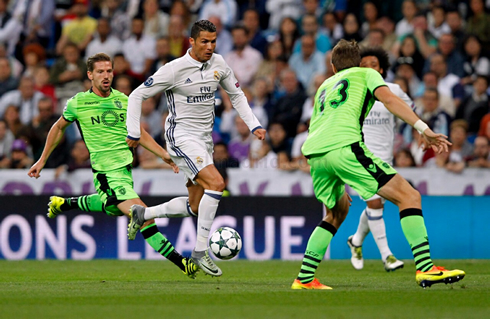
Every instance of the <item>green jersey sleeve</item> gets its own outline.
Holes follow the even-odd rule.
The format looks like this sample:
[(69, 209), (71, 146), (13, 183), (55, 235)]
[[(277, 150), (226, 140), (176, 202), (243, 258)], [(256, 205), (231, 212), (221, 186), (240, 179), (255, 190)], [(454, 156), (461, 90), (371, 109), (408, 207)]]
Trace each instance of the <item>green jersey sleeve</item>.
[(387, 86), (380, 73), (372, 69), (368, 69), (367, 71), (366, 69), (366, 82), (367, 88), (371, 93), (371, 94), (375, 99), (375, 97), (374, 93), (376, 89), (382, 86)]
[(75, 95), (67, 101), (62, 114), (63, 117), (66, 121), (73, 122), (78, 119), (77, 118), (77, 100), (76, 95)]

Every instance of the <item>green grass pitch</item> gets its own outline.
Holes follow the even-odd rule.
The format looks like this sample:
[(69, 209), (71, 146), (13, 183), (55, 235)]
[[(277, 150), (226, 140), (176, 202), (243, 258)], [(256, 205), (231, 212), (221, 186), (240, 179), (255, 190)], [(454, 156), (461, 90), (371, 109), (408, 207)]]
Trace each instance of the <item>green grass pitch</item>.
[(407, 261), (404, 269), (386, 274), (380, 261), (368, 260), (363, 271), (357, 271), (352, 268), (349, 261), (325, 261), (320, 265), (317, 275), (321, 282), (335, 288), (329, 291), (291, 291), (290, 286), (300, 267), (300, 261), (267, 261), (263, 262), (241, 261), (227, 261), (217, 262), (225, 274), (220, 278), (212, 278), (200, 272), (195, 280), (188, 279), (168, 261), (128, 261), (106, 260), (82, 261), (2, 261), (0, 263), (0, 318), (236, 318), (422, 318), (490, 318), (490, 260), (444, 260), (437, 263), (450, 268), (464, 269), (467, 274), (463, 280), (452, 285), (438, 284), (424, 290), (415, 283), (413, 262)]

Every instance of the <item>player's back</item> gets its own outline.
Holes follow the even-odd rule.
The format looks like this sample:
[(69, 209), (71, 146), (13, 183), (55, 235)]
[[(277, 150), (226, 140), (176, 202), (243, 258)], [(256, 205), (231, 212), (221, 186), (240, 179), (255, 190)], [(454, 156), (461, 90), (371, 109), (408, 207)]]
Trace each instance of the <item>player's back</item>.
[(374, 92), (378, 87), (386, 85), (381, 76), (378, 72), (368, 68), (353, 67), (339, 72), (325, 81), (319, 88), (315, 97), (315, 102), (309, 130), (309, 135), (302, 149), (304, 155), (308, 156), (316, 154), (323, 154), (335, 149), (357, 142), (362, 141), (362, 128), (364, 120), (368, 114), (374, 102)]
[(69, 100), (63, 114), (66, 120), (72, 121), (76, 121), (90, 154), (92, 168), (98, 171), (106, 171), (125, 166), (132, 162), (132, 154), (125, 141), (127, 133), (126, 125), (127, 105), (128, 96), (116, 90), (112, 90), (110, 96), (104, 98), (97, 95), (91, 90), (79, 93)]

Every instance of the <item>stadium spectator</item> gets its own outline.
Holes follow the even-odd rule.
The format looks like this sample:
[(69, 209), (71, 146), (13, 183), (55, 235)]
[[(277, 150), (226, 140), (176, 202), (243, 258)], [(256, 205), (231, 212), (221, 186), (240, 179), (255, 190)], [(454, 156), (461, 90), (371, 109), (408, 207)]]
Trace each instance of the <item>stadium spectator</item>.
[(196, 5), (200, 6), (203, 0), (190, 0), (192, 1), (187, 0), (183, 1), (184, 0), (173, 0), (169, 12), (170, 16), (174, 16), (176, 15), (181, 17), (184, 25), (184, 29), (190, 30), (195, 20), (192, 19), (193, 17), (190, 11), (190, 7)]
[(395, 33), (395, 25), (393, 21), (388, 17), (386, 16), (382, 16), (384, 17), (380, 17), (377, 21), (376, 28), (382, 30), (384, 33), (384, 41), (382, 46), (385, 51), (390, 52), (392, 48), (395, 44), (397, 40), (397, 37)]
[(361, 34), (364, 38), (365, 37), (367, 36), (370, 30), (377, 28), (378, 12), (378, 10), (375, 4), (376, 3), (370, 2), (372, 1), (368, 1), (364, 3), (363, 10), (363, 14), (365, 21), (362, 23), (361, 28)]
[[(50, 39), (53, 35), (53, 28), (52, 24), (53, 20), (53, 15), (55, 8), (55, 0), (32, 0), (30, 1), (16, 1), (13, 5), (12, 10), (12, 16), (18, 18), (22, 26), (21, 40), (19, 43), (20, 47), (24, 44), (38, 42), (44, 47), (48, 46)], [(11, 36), (16, 39), (15, 31)]]
[(28, 145), (24, 140), (20, 139), (16, 139), (12, 144), (11, 151), (10, 164), (9, 168), (14, 169), (25, 169), (30, 167), (34, 162), (33, 158), (28, 155)]
[(383, 30), (376, 28), (374, 28), (369, 30), (367, 35), (364, 39), (359, 45), (361, 47), (378, 47), (378, 46), (382, 47), (384, 43), (385, 37)]
[(430, 70), (434, 72), (438, 78), (438, 84), (437, 88), (439, 92), (439, 94), (452, 97), (454, 101), (454, 105), (456, 109), (450, 110), (449, 114), (452, 116), (454, 115), (457, 108), (458, 108), (464, 97), (464, 90), (463, 86), (459, 83), (460, 81), (459, 77), (455, 75), (448, 72), (447, 62), (442, 55), (438, 54), (434, 54), (430, 59)]
[(142, 102), (141, 111), (141, 119), (147, 123), (148, 127), (147, 132), (152, 136), (156, 134), (160, 131), (161, 127), (161, 123), (160, 114), (156, 109), (156, 97), (150, 97)]
[(199, 20), (207, 20), (211, 16), (215, 15), (219, 16), (224, 26), (228, 28), (232, 27), (236, 23), (237, 19), (237, 4), (235, 0), (205, 0), (201, 7), (200, 11)]
[(310, 167), (307, 162), (307, 158), (305, 157), (301, 151), (302, 146), (306, 140), (308, 133), (307, 128), (308, 130), (310, 120), (308, 119), (305, 125), (306, 126), (306, 130), (297, 134), (294, 138), (291, 149), (291, 161), (289, 166), (290, 170), (298, 169), (303, 172), (310, 173)]
[(301, 26), (302, 19), (305, 15), (309, 15), (310, 14), (315, 16), (318, 21), (320, 21), (321, 13), (322, 13), (322, 9), (320, 5), (320, 1), (318, 0), (302, 0), (302, 4), (301, 9), (303, 11), (303, 15), (298, 19), (298, 22)]
[(230, 155), (229, 151), (228, 150), (228, 146), (223, 142), (217, 142), (214, 146), (214, 150), (213, 155), (214, 165), (215, 165), (217, 169), (224, 168), (235, 168), (239, 167), (239, 160)]
[(288, 136), (283, 124), (279, 122), (271, 122), (268, 127), (268, 131), (269, 137), (268, 143), (270, 148), (270, 152), (276, 154), (277, 158), (277, 164), (273, 165), (273, 167), (276, 167), (282, 170), (291, 170), (295, 168), (291, 163), (291, 153), (292, 143), (293, 139)]
[(261, 124), (266, 128), (268, 124), (268, 115), (272, 108), (272, 104), (270, 94), (271, 83), (269, 79), (265, 77), (258, 78), (253, 82), (252, 89), (252, 98), (249, 102), (253, 112)]
[(396, 76), (403, 78), (408, 82), (409, 86), (409, 92), (412, 97), (416, 91), (417, 93), (420, 88), (421, 83), (419, 79), (416, 74), (415, 70), (413, 66), (413, 61), (410, 59), (402, 59), (397, 61), (395, 72)]
[(62, 174), (66, 172), (70, 173), (78, 169), (91, 168), (90, 161), (90, 155), (88, 150), (83, 140), (77, 140), (73, 145), (70, 151), (70, 156), (67, 163), (60, 166), (56, 168), (55, 175), (55, 179), (58, 179)]
[(249, 155), (251, 141), (252, 141), (253, 137), (250, 133), (250, 131), (244, 122), (239, 115), (236, 115), (234, 120), (236, 128), (238, 135), (231, 139), (228, 145), (228, 151), (231, 157), (235, 158), (241, 163), (247, 159)]
[(431, 55), (436, 52), (437, 40), (428, 30), (427, 18), (425, 14), (421, 13), (418, 13), (413, 20), (414, 31), (412, 33), (416, 41), (417, 47), (422, 55), (427, 58)]
[(51, 98), (53, 102), (53, 108), (54, 110), (57, 104), (57, 99), (54, 85), (49, 83), (50, 74), (48, 69), (44, 66), (38, 66), (34, 71), (33, 77), (34, 81), (34, 86), (35, 90), (42, 93), (42, 94)]
[(27, 76), (32, 77), (34, 74), (36, 68), (45, 64), (46, 57), (46, 53), (44, 48), (40, 44), (36, 43), (32, 43), (24, 46), (23, 51), (23, 55), (24, 67), (23, 76)]
[(268, 44), (266, 54), (264, 58), (260, 64), (254, 78), (257, 79), (263, 77), (265, 77), (269, 79), (271, 83), (275, 83), (275, 79), (277, 60), (283, 53), (283, 47), (281, 42), (277, 39)]
[(446, 21), (446, 12), (443, 6), (438, 5), (434, 5), (431, 10), (431, 15), (432, 19), (429, 23), (428, 28), (429, 32), (436, 38), (439, 39), (444, 34), (450, 34), (451, 30)]
[(465, 161), (457, 161), (455, 162), (450, 160), (450, 155), (451, 147), (449, 147), (449, 152), (444, 152), (435, 154), (435, 156), (430, 158), (424, 163), (424, 167), (429, 168), (441, 168), (454, 173), (461, 173), (464, 169), (465, 165)]
[(301, 14), (301, 10), (299, 10), (301, 4), (301, 0), (266, 0), (266, 11), (270, 14), (269, 25), (269, 29), (278, 30), (283, 23), (283, 19), (289, 18), (293, 21), (297, 20)]
[(464, 120), (460, 119), (452, 122), (450, 126), (450, 130), (449, 139), (453, 144), (450, 151), (449, 157), (449, 161), (455, 163), (463, 162), (472, 154), (473, 150), (473, 145), (468, 142), (467, 138), (468, 128), (468, 123)]
[(455, 40), (456, 44), (456, 49), (461, 53), (463, 53), (463, 42), (466, 36), (463, 25), (461, 15), (459, 11), (455, 9), (449, 9), (446, 14), (446, 21)]
[(133, 89), (133, 78), (127, 75), (123, 74), (120, 75), (116, 77), (115, 76), (114, 84), (114, 88), (119, 91), (129, 96)]
[(248, 31), (243, 25), (236, 25), (232, 30), (234, 49), (224, 57), (226, 62), (234, 72), (237, 79), (242, 87), (247, 87), (251, 85), (254, 76), (257, 71), (259, 66), (262, 61), (262, 54), (258, 51), (250, 46), (248, 42)]
[(114, 57), (113, 61), (114, 69), (114, 75), (116, 79), (121, 75), (125, 75), (130, 77), (135, 80), (133, 81), (134, 86), (136, 86), (140, 84), (144, 81), (144, 77), (142, 74), (138, 74), (132, 71), (130, 67), (131, 67), (130, 63), (129, 62), (122, 53), (117, 53)]
[(480, 122), (484, 115), (490, 112), (490, 107), (489, 100), (487, 92), (488, 86), (489, 88), (488, 78), (484, 76), (478, 76), (473, 84), (474, 89), (471, 95), (465, 98), (456, 112), (455, 119), (463, 119), (469, 124), (468, 131), (470, 135), (475, 135), (479, 130)]
[[(423, 81), (420, 85), (418, 91), (414, 95), (417, 99), (418, 102), (424, 94), (426, 88), (437, 88), (439, 83), (437, 76), (434, 72), (430, 71), (423, 75)], [(447, 113), (452, 116), (451, 112), (455, 111), (454, 101), (451, 96), (439, 94), (439, 102), (441, 109)]]
[(11, 71), (13, 77), (18, 78), (21, 76), (23, 69), (23, 65), (13, 56), (8, 54), (7, 50), (4, 43), (0, 41), (0, 58), (6, 58), (9, 60)]
[[(445, 34), (442, 34), (439, 39), (438, 42), (437, 52), (443, 56), (446, 62), (447, 66), (447, 72), (455, 75), (461, 78), (465, 75), (463, 69), (464, 59), (462, 55), (456, 50), (454, 37), (449, 33)], [(430, 68), (430, 60), (426, 60), (424, 71), (425, 74)]]
[(138, 168), (147, 169), (171, 169), (171, 166), (163, 161), (163, 160), (145, 148), (143, 147), (139, 147), (138, 149), (137, 147), (138, 164), (139, 162)]
[(9, 160), (11, 155), (11, 150), (12, 144), (15, 138), (11, 131), (8, 129), (6, 121), (2, 119), (0, 119), (0, 169), (2, 168), (6, 168), (9, 166), (10, 162)]
[(281, 22), (279, 30), (279, 41), (282, 43), (284, 55), (289, 58), (293, 52), (293, 49), (296, 41), (300, 36), (299, 30), (295, 20), (289, 17), (285, 17)]
[(217, 33), (216, 47), (215, 52), (223, 56), (225, 56), (233, 50), (233, 39), (230, 32), (224, 28), (219, 17), (217, 16), (211, 16), (208, 20), (213, 23), (216, 27)]
[(350, 13), (346, 15), (346, 16), (343, 23), (344, 33), (343, 39), (350, 40), (355, 40), (356, 42), (360, 42), (364, 39), (361, 37), (359, 23), (355, 15), (351, 13)]
[(84, 61), (80, 56), (80, 52), (77, 46), (74, 44), (68, 43), (63, 49), (63, 53), (62, 57), (58, 58), (52, 67), (50, 73), (50, 83), (54, 85), (57, 98), (58, 98), (59, 102), (57, 113), (62, 114), (61, 110), (64, 106), (66, 101), (78, 92), (83, 90), (83, 81), (86, 77), (86, 67)]
[(16, 44), (19, 40), (19, 37), (22, 32), (22, 25), (19, 20), (13, 17), (7, 10), (8, 0), (0, 0), (0, 42), (7, 44), (7, 50), (10, 55), (14, 53)]
[(326, 12), (323, 16), (323, 25), (320, 31), (327, 35), (329, 38), (331, 45), (334, 46), (339, 40), (343, 38), (344, 34), (344, 32), (342, 24), (338, 22), (338, 20), (336, 16), (333, 12)]
[(462, 70), (464, 71), (463, 76), (461, 83), (465, 85), (471, 85), (476, 79), (478, 75), (482, 75), (486, 76), (490, 75), (490, 62), (487, 57), (483, 56), (482, 47), (481, 41), (475, 35), (470, 35), (464, 39), (464, 51), (466, 58)]
[(490, 51), (490, 16), (487, 12), (486, 14), (483, 0), (470, 0), (470, 8), (472, 12), (472, 16), (468, 20), (466, 26), (466, 32), (469, 34), (473, 34), (477, 36), (481, 41), (483, 45), (483, 51), (487, 52)]
[[(303, 17), (302, 22), (303, 35), (309, 35), (313, 36), (315, 40), (316, 48), (319, 51), (323, 54), (327, 52), (327, 51), (331, 49), (331, 44), (329, 39), (326, 35), (319, 31), (319, 27), (318, 22), (315, 16), (316, 15), (308, 14)], [(293, 53), (297, 53), (301, 52), (301, 43), (300, 39), (297, 39), (293, 49)]]
[(130, 37), (131, 24), (131, 20), (130, 16), (125, 13), (121, 8), (122, 0), (106, 0), (101, 3), (101, 16), (105, 18), (109, 19), (111, 25), (111, 29), (114, 35), (122, 41)]
[(175, 57), (170, 54), (170, 45), (169, 40), (167, 37), (163, 37), (156, 40), (156, 58), (151, 67), (150, 73), (152, 74), (158, 70), (161, 67), (167, 63), (175, 59)]
[[(7, 92), (14, 90), (18, 87), (18, 79), (13, 76), (8, 58), (4, 57), (0, 57), (0, 98)], [(1, 116), (1, 111), (0, 113), (0, 118)]]
[(475, 139), (474, 144), (474, 150), (472, 156), (468, 159), (467, 164), (468, 167), (486, 168), (490, 168), (490, 150), (489, 141), (486, 136), (480, 136)]
[(21, 135), (21, 133), (25, 131), (26, 125), (22, 124), (21, 120), (20, 119), (19, 107), (18, 107), (14, 105), (8, 105), (3, 115), (3, 118), (7, 124), (7, 127), (14, 136), (15, 138), (19, 138)]
[(318, 74), (313, 77), (310, 87), (308, 87), (307, 94), (308, 96), (303, 105), (302, 113), (301, 117), (300, 122), (297, 129), (298, 133), (305, 131), (307, 128), (307, 123), (310, 119), (313, 112), (314, 104), (314, 100), (316, 93), (318, 89), (321, 85), (327, 78), (324, 74)]
[[(40, 157), (45, 144), (48, 132), (52, 125), (59, 119), (59, 115), (55, 115), (53, 111), (53, 101), (48, 97), (44, 97), (39, 100), (38, 107), (39, 115), (33, 118), (27, 127), (24, 133), (29, 140), (32, 148), (33, 157), (36, 161)], [(63, 138), (46, 163), (45, 168), (56, 168), (68, 161), (69, 155), (69, 148), (67, 140)]]
[(28, 124), (34, 117), (38, 115), (37, 105), (39, 101), (43, 96), (43, 94), (34, 90), (34, 82), (32, 78), (28, 77), (22, 77), (17, 90), (10, 91), (4, 94), (0, 100), (0, 117), (6, 117), (5, 113), (8, 106), (12, 105), (18, 108), (19, 114), (19, 118), (22, 124)]
[(395, 33), (399, 37), (406, 36), (404, 35), (411, 34), (414, 30), (413, 21), (417, 12), (417, 6), (415, 0), (405, 0), (402, 4), (402, 9), (403, 19), (399, 21), (396, 25)]
[(115, 54), (121, 51), (122, 43), (117, 36), (111, 33), (111, 27), (109, 19), (103, 17), (98, 19), (97, 30), (93, 38), (88, 45), (85, 54), (86, 59), (91, 56), (97, 53), (102, 52), (107, 53), (112, 59)]
[(412, 167), (416, 167), (415, 159), (409, 149), (403, 148), (396, 152), (394, 159), (394, 167), (401, 168)]
[(96, 20), (88, 15), (88, 7), (89, 3), (88, 0), (74, 0), (71, 11), (75, 14), (76, 18), (69, 22), (63, 27), (61, 36), (56, 45), (56, 50), (57, 54), (62, 54), (67, 43), (72, 43), (76, 45), (80, 51), (84, 51), (91, 40), (93, 35), (97, 28), (97, 20)]
[(449, 127), (451, 120), (450, 116), (440, 108), (439, 101), (439, 94), (436, 88), (426, 88), (422, 99), (423, 105), (418, 109), (420, 114), (419, 115), (422, 120), (427, 123), (432, 130), (437, 133), (443, 134), (448, 136), (449, 132)]
[(278, 100), (273, 109), (272, 116), (269, 116), (270, 122), (280, 122), (283, 126), (287, 134), (288, 138), (296, 136), (296, 130), (301, 117), (303, 104), (307, 98), (303, 90), (300, 86), (294, 71), (290, 69), (286, 69), (281, 72), (280, 78), (282, 85), (285, 91), (285, 95)]
[(130, 37), (123, 42), (122, 49), (125, 59), (129, 62), (130, 70), (134, 73), (143, 77), (149, 73), (152, 63), (156, 56), (155, 51), (155, 39), (144, 34), (143, 35), (144, 25), (144, 20), (140, 17), (135, 17), (132, 21), (132, 33)]
[(289, 64), (291, 68), (297, 75), (298, 80), (299, 80), (304, 88), (308, 88), (315, 74), (319, 73), (320, 74), (325, 72), (325, 60), (323, 54), (317, 50), (315, 43), (315, 38), (311, 34), (307, 34), (301, 37), (301, 51), (298, 53), (294, 53), (289, 60)]
[(488, 114), (487, 114), (481, 119), (479, 133), (478, 131), (478, 136), (486, 136), (490, 141), (490, 113)]
[(186, 53), (190, 46), (188, 38), (186, 32), (183, 18), (179, 15), (175, 15), (170, 17), (169, 33), (170, 49), (171, 47), (170, 53), (177, 58), (182, 56)]
[(262, 30), (260, 28), (260, 19), (258, 11), (253, 9), (249, 9), (244, 12), (243, 19), (243, 23), (245, 27), (248, 31), (249, 37), (249, 43), (251, 47), (259, 51), (263, 56), (266, 52), (267, 45), (267, 41), (262, 34)]
[(144, 0), (143, 7), (143, 16), (145, 23), (143, 34), (147, 36), (156, 39), (168, 35), (169, 19), (169, 15), (160, 10), (159, 9), (159, 5), (157, 0)]

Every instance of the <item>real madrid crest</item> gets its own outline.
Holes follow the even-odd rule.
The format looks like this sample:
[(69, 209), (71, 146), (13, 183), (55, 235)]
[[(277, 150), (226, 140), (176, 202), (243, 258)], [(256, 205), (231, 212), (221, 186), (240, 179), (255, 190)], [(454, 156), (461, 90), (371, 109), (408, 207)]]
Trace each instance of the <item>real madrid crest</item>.
[(203, 163), (203, 159), (202, 158), (198, 156), (197, 158), (196, 156), (196, 162), (198, 165), (202, 165)]
[(220, 76), (218, 72), (219, 71), (214, 71), (214, 78), (217, 82), (218, 81), (220, 80)]

